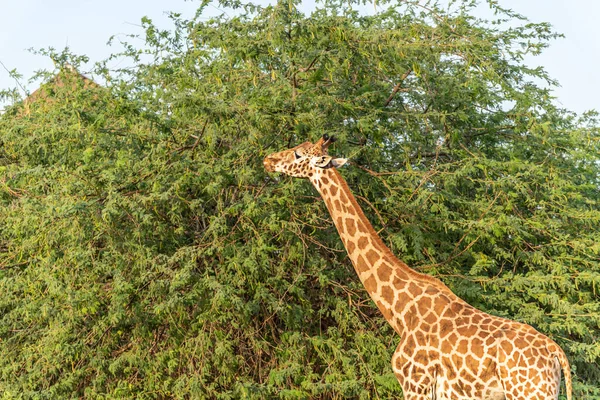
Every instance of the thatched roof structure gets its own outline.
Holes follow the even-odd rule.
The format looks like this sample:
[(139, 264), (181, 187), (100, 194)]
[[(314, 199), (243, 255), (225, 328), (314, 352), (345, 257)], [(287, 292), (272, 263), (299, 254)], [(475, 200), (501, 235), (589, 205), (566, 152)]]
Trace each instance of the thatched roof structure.
[(29, 105), (42, 101), (50, 103), (54, 101), (53, 97), (57, 89), (61, 89), (66, 87), (75, 90), (82, 88), (99, 88), (100, 86), (89, 78), (78, 72), (74, 67), (69, 64), (66, 64), (57, 75), (45, 83), (27, 97), (24, 101), (25, 108), (27, 109)]

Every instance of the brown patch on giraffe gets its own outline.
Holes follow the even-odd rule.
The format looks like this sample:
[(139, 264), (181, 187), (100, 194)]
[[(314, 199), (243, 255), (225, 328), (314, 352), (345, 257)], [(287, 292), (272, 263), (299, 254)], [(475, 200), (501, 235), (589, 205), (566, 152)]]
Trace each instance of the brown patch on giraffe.
[(444, 295), (440, 293), (439, 295), (435, 297), (434, 304), (434, 312), (438, 315), (442, 315), (449, 304), (449, 299)]
[[(336, 211), (341, 211), (341, 204), (339, 200), (340, 199), (335, 199), (333, 204)], [(331, 188), (332, 192), (335, 187), (333, 187)], [(341, 220), (341, 217), (340, 218)]]
[[(420, 320), (416, 312), (414, 305), (413, 305), (409, 311), (408, 311), (404, 317), (404, 324), (408, 331), (414, 331), (415, 328), (419, 325), (420, 321)], [(402, 306), (404, 305), (399, 305), (397, 301), (396, 309), (404, 307)]]
[(481, 321), (483, 318), (480, 312), (477, 311), (480, 311), (473, 308), (473, 310), (476, 312), (472, 315), (471, 316), (471, 323), (479, 326), (481, 323)]
[(544, 379), (543, 375), (538, 373), (534, 373), (537, 371), (529, 370), (529, 374), (528, 381), (532, 383), (536, 386), (538, 386)]
[(520, 338), (516, 338), (514, 341), (515, 346), (520, 349), (524, 349), (527, 345), (527, 342), (523, 339), (519, 337)]
[(347, 233), (351, 236), (354, 237), (354, 236), (356, 232), (356, 228), (354, 219), (350, 218), (346, 218), (345, 220), (346, 228)]
[(461, 382), (457, 382), (452, 385), (452, 389), (458, 394), (461, 396), (464, 396), (465, 394), (463, 390), (463, 387)]
[(411, 279), (405, 270), (399, 269), (397, 263), (394, 263), (392, 259), (392, 261), (387, 261), (390, 265), (394, 265), (394, 269), (395, 273), (394, 279), (399, 279), (405, 282), (410, 280)]
[(544, 365), (543, 359), (542, 358), (538, 358), (537, 363), (537, 365), (538, 369), (542, 369)]
[(451, 320), (446, 319), (442, 319), (439, 324), (440, 328), (440, 331), (439, 336), (442, 338), (448, 335), (454, 328), (454, 326)]
[[(429, 350), (428, 353), (428, 357), (430, 361), (435, 361), (439, 360), (441, 356), (438, 350), (436, 349), (434, 350)], [(428, 371), (433, 377), (439, 370), (439, 365), (436, 364), (438, 363), (431, 363), (428, 369)]]
[(365, 236), (361, 236), (358, 240), (357, 243), (359, 250), (363, 250), (367, 247), (369, 243), (369, 239)]
[(513, 350), (513, 346), (511, 342), (507, 340), (501, 340), (500, 345), (505, 354), (511, 354)]
[(387, 285), (383, 285), (382, 287), (381, 294), (382, 292), (382, 297), (388, 304), (392, 305), (394, 302), (395, 294), (391, 287)]
[(455, 332), (451, 332), (447, 339), (451, 344), (455, 344), (457, 342), (458, 338), (457, 334)]
[(338, 188), (334, 185), (335, 186), (331, 186), (331, 194), (332, 196), (336, 196), (338, 191)]
[[(340, 191), (340, 199), (343, 204), (344, 204), (348, 203), (348, 198), (344, 192), (345, 191)], [(333, 187), (335, 187), (334, 185)]]
[(457, 352), (461, 354), (466, 354), (468, 351), (468, 346), (469, 342), (465, 339), (461, 339), (457, 344), (456, 349)]
[(531, 392), (533, 389), (532, 383), (533, 382), (530, 381), (526, 382), (526, 383), (524, 388), (526, 392)]
[(377, 301), (377, 303), (376, 303), (379, 309), (387, 320), (389, 321), (391, 319), (392, 315), (391, 309), (387, 306), (381, 301)]
[(474, 337), (476, 333), (478, 328), (476, 326), (470, 325), (465, 325), (457, 327), (457, 334), (461, 336), (466, 338), (470, 338)]
[(356, 263), (356, 267), (358, 272), (359, 272), (359, 275), (370, 270), (369, 266), (365, 261), (362, 255), (358, 255)]
[(361, 220), (358, 220), (358, 227), (359, 231), (367, 233), (369, 230)]
[(476, 357), (481, 358), (483, 357), (484, 353), (484, 345), (482, 340), (476, 337), (471, 340), (471, 351)]
[(432, 325), (436, 322), (438, 318), (437, 317), (433, 312), (429, 312), (423, 319), (424, 322), (430, 325)]
[[(456, 371), (460, 369), (460, 367), (457, 367), (455, 362), (454, 362), (448, 357), (443, 357), (442, 360), (442, 364), (444, 368), (446, 373), (446, 377), (450, 380), (454, 380), (456, 377)], [(462, 359), (460, 359), (461, 365), (462, 363)], [(453, 358), (455, 357), (454, 355)]]
[(467, 398), (473, 398), (472, 394), (473, 388), (470, 383), (475, 381), (477, 379), (473, 375), (466, 371), (463, 371), (461, 375), (462, 380), (458, 382), (460, 386), (461, 386), (463, 391), (463, 395)]
[(483, 360), (482, 366), (483, 365), (482, 373), (481, 373), (480, 377), (483, 382), (486, 382), (493, 378), (496, 374), (496, 364), (491, 357), (488, 357)]
[(492, 319), (491, 324), (494, 328), (505, 330), (509, 328), (509, 326), (503, 326), (506, 325), (502, 320), (496, 319)]
[(422, 344), (427, 342), (425, 334), (421, 331), (420, 330), (416, 330), (414, 334), (415, 335), (415, 339), (417, 342)]
[(427, 322), (423, 320), (420, 325), (419, 329), (426, 334), (430, 333), (430, 332), (432, 329), (432, 324)]
[[(532, 345), (537, 348), (541, 348), (545, 347), (546, 343), (545, 341), (540, 339), (535, 339), (537, 340), (533, 341)], [(557, 352), (556, 347), (553, 343), (550, 347), (549, 345), (548, 348), (551, 352)]]
[(355, 246), (356, 247), (353, 241), (349, 240), (346, 243), (347, 251), (349, 254), (353, 254), (355, 250)]
[(420, 314), (423, 316), (429, 314), (432, 308), (432, 302), (431, 298), (427, 297), (422, 297), (419, 301), (417, 306)]
[(404, 345), (403, 348), (405, 354), (412, 354), (414, 351), (416, 344), (414, 339), (412, 335), (408, 335), (407, 337)]
[[(441, 318), (454, 319), (456, 316), (456, 312), (453, 311), (452, 306), (451, 304), (449, 307), (444, 308), (444, 310), (440, 316)], [(459, 318), (461, 317), (457, 318), (456, 317), (457, 321), (463, 321), (463, 318)]]
[(413, 298), (415, 298), (423, 293), (423, 291), (421, 287), (416, 284), (412, 282), (408, 285), (407, 291), (411, 294)]
[(329, 183), (329, 179), (327, 177), (323, 176), (322, 178), (321, 176), (321, 181), (323, 185), (328, 185)]
[(474, 386), (475, 392), (481, 392), (485, 387), (483, 383), (479, 382), (475, 382), (473, 386)]
[[(366, 256), (367, 260), (373, 265), (374, 264), (380, 259), (380, 255), (375, 251), (372, 249), (371, 249), (367, 251)], [(391, 271), (391, 270), (387, 265), (386, 267)]]
[(450, 309), (457, 315), (464, 315), (464, 313), (471, 307), (462, 303), (453, 302), (449, 299), (451, 303), (450, 305)]
[(467, 368), (463, 373), (462, 375), (465, 381), (470, 382), (472, 382), (476, 380), (474, 375), (478, 374), (477, 373), (478, 368), (479, 364), (479, 360), (475, 360), (471, 355), (467, 355), (465, 358), (465, 365)]
[(391, 276), (393, 271), (392, 270), (387, 264), (383, 264), (379, 266), (377, 273), (380, 280), (380, 281), (385, 282), (389, 282)]
[(460, 354), (454, 354), (451, 356), (454, 367), (457, 371), (463, 369), (464, 365), (464, 355)]
[(374, 276), (375, 275), (371, 275), (364, 281), (364, 285), (366, 289), (369, 293), (376, 293), (377, 291), (377, 282)]
[(478, 336), (483, 339), (485, 339), (490, 336), (490, 331), (489, 326), (483, 325), (479, 325), (479, 329)]
[(399, 274), (395, 273), (392, 278), (392, 285), (396, 290), (403, 291), (406, 289), (406, 281), (401, 279), (398, 275)]
[(427, 351), (426, 351), (422, 349), (418, 351), (417, 351), (413, 358), (414, 361), (420, 364), (425, 365), (426, 365), (428, 360), (428, 356)]

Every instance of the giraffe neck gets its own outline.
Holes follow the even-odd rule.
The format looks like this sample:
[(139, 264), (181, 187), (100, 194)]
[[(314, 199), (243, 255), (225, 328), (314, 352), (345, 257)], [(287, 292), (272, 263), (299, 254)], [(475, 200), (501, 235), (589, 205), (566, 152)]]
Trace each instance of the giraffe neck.
[(344, 179), (335, 168), (328, 168), (309, 178), (324, 200), (353, 265), (360, 279), (367, 291), (390, 324), (401, 335), (403, 331), (402, 321), (411, 307), (414, 303), (416, 290), (411, 289), (417, 285), (446, 293), (454, 298), (457, 298), (441, 281), (428, 275), (422, 274), (413, 270), (397, 258), (393, 254), (377, 234), (355, 199)]

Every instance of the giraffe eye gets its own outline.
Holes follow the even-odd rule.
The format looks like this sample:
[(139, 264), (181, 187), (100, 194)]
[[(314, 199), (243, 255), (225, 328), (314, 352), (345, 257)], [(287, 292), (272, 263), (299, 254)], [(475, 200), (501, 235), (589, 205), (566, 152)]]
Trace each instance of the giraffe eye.
[(295, 159), (297, 159), (301, 158), (301, 154), (300, 156), (295, 150), (294, 153)]

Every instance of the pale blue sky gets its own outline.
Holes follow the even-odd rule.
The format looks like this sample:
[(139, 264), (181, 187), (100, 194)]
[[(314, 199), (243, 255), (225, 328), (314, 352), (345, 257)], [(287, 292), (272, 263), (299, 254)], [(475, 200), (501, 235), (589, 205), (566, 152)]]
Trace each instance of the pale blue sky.
[[(67, 44), (75, 53), (88, 55), (92, 62), (101, 60), (118, 49), (108, 47), (106, 43), (111, 35), (140, 32), (139, 24), (142, 16), (148, 16), (160, 26), (167, 27), (168, 21), (164, 11), (178, 11), (191, 18), (198, 5), (199, 1), (167, 0), (22, 0), (14, 2), (3, 1), (0, 16), (0, 60), (9, 69), (15, 68), (27, 78), (35, 70), (43, 68), (52, 69), (52, 64), (48, 59), (28, 53), (26, 49), (31, 48), (54, 47), (61, 50)], [(548, 21), (556, 30), (565, 34), (566, 38), (552, 43), (542, 56), (527, 60), (531, 66), (543, 65), (553, 78), (557, 79), (561, 85), (555, 92), (559, 105), (577, 112), (593, 109), (600, 110), (600, 80), (598, 76), (600, 60), (600, 25), (596, 19), (600, 14), (600, 0), (499, 0), (500, 4), (526, 15), (534, 22)], [(7, 72), (0, 66), (0, 88), (15, 86)]]

